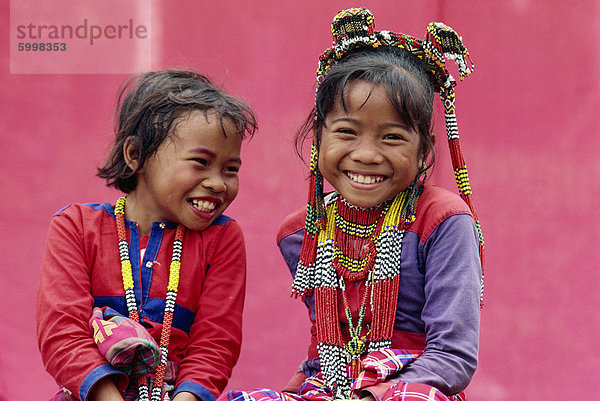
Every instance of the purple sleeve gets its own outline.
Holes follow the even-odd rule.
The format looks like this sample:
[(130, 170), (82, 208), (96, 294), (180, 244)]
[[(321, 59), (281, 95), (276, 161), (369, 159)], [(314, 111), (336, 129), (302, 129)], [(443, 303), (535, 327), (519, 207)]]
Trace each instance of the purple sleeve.
[(304, 230), (299, 230), (284, 237), (279, 241), (278, 245), (281, 253), (292, 276), (295, 277), (298, 262), (303, 240)]
[(424, 264), (425, 274), (425, 284), (424, 288), (425, 302), (421, 316), (425, 324), (426, 346), (423, 354), (403, 371), (397, 379), (407, 382), (418, 382), (432, 385), (446, 394), (455, 394), (465, 389), (469, 383), (477, 366), (480, 307), (480, 266), (477, 235), (473, 220), (470, 215), (456, 215), (448, 218), (439, 225), (425, 243), (419, 244), (419, 255)]
[[(285, 237), (279, 242), (280, 251), (284, 259), (293, 278), (295, 277), (303, 240), (304, 230), (300, 230)], [(314, 294), (305, 296), (304, 302), (308, 309), (310, 319), (314, 326), (315, 318), (315, 307)], [(316, 333), (312, 333), (314, 337)]]

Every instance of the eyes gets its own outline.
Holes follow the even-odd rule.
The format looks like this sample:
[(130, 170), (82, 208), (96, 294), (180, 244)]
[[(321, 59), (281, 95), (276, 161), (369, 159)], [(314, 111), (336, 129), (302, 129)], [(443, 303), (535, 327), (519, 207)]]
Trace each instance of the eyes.
[(397, 134), (391, 133), (393, 134), (387, 134), (382, 138), (385, 140), (405, 141), (408, 139), (404, 137), (406, 136), (401, 134)]
[[(410, 131), (398, 128), (394, 128), (389, 132), (378, 133), (377, 136), (380, 136), (381, 140), (387, 143), (393, 144), (399, 142), (407, 142), (411, 140), (411, 133)], [(345, 139), (350, 140), (361, 135), (360, 131), (356, 129), (347, 127), (341, 127), (335, 128), (330, 131), (336, 135), (341, 139)]]
[(208, 163), (208, 161), (206, 159), (202, 158), (196, 158), (192, 160), (199, 164), (205, 167)]
[[(223, 168), (223, 172), (230, 175), (237, 175), (240, 169), (240, 164), (236, 161), (226, 164)], [(210, 165), (213, 161), (206, 158), (194, 158), (190, 160), (196, 164), (199, 169), (204, 169)]]

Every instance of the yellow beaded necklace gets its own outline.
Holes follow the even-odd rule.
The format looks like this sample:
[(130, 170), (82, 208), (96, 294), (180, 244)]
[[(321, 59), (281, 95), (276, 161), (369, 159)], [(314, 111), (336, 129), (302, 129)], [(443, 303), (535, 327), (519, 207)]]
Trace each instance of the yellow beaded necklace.
[[(170, 266), (162, 330), (159, 345), (161, 356), (161, 363), (156, 367), (154, 383), (150, 397), (149, 390), (149, 379), (147, 375), (141, 378), (139, 382), (139, 401), (160, 401), (166, 369), (168, 349), (179, 280), (183, 240), (185, 229), (182, 225), (178, 225), (173, 245), (172, 260)], [(115, 206), (115, 213), (122, 277), (126, 301), (130, 319), (139, 322), (139, 314), (134, 292), (134, 285), (132, 269), (129, 254), (129, 247), (127, 239), (127, 232), (125, 226), (125, 208), (126, 196), (119, 198)]]

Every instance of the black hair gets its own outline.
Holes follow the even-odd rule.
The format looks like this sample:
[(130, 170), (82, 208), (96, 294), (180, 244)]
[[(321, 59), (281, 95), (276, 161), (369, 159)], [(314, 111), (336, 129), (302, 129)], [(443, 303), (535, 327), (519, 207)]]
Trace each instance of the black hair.
[(425, 63), (416, 56), (404, 49), (386, 46), (377, 48), (363, 47), (352, 51), (330, 69), (317, 89), (315, 106), (304, 124), (297, 133), (295, 140), (297, 153), (301, 155), (303, 142), (314, 134), (317, 149), (320, 145), (321, 136), (327, 115), (339, 104), (347, 112), (345, 91), (349, 84), (359, 80), (370, 82), (375, 86), (380, 85), (384, 87), (389, 100), (404, 122), (416, 131), (420, 138), (419, 154), (425, 162), (425, 166), (419, 166), (419, 175), (434, 165), (433, 141), (431, 133), (433, 114), (433, 105), (434, 87), (430, 80)]
[[(253, 135), (257, 128), (256, 120), (253, 112), (245, 102), (228, 94), (211, 83), (210, 79), (203, 75), (194, 72), (182, 70), (162, 70), (164, 71), (149, 72), (133, 78), (125, 83), (119, 93), (117, 111), (115, 115), (115, 140), (111, 151), (103, 167), (98, 168), (97, 176), (106, 179), (106, 186), (112, 186), (126, 193), (131, 192), (137, 186), (137, 173), (143, 166), (146, 160), (155, 153), (168, 136), (182, 115), (193, 110), (200, 110), (206, 113), (214, 111), (219, 115), (222, 131), (226, 135), (223, 123), (226, 118), (235, 125), (235, 133), (245, 138)], [(139, 158), (136, 169), (132, 169), (127, 165), (123, 153), (124, 145), (132, 140)]]

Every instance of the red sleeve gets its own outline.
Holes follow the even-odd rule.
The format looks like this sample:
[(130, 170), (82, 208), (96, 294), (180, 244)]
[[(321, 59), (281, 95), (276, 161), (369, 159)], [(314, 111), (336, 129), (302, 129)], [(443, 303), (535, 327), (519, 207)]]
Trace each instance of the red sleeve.
[(277, 245), (280, 246), (281, 241), (285, 238), (299, 231), (304, 229), (305, 225), (306, 215), (306, 207), (303, 207), (293, 212), (286, 217), (280, 226), (276, 238)]
[(88, 322), (91, 316), (93, 301), (91, 293), (90, 267), (86, 262), (86, 257), (83, 241), (84, 236), (83, 219), (78, 208), (72, 206), (60, 215), (54, 217), (50, 226), (41, 271), (37, 299), (37, 312), (36, 317), (38, 344), (46, 370), (63, 386), (74, 394), (83, 399), (87, 398), (87, 393), (96, 382), (106, 375), (113, 374), (119, 375), (120, 387), (126, 385), (126, 377), (108, 364), (104, 357), (100, 354), (88, 330)]
[[(194, 322), (190, 330), (190, 340), (179, 373), (177, 382), (178, 392), (183, 388), (195, 388), (190, 382), (199, 384), (216, 397), (222, 392), (227, 383), (240, 352), (242, 332), (242, 316), (245, 292), (246, 270), (246, 260), (244, 240), (240, 227), (233, 221), (228, 221), (218, 238), (213, 239), (212, 254), (208, 259), (208, 271), (202, 284), (202, 292)], [(202, 399), (212, 398), (203, 394)]]

